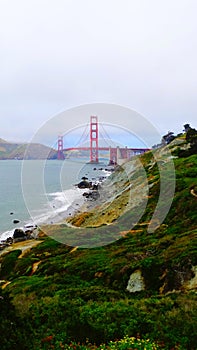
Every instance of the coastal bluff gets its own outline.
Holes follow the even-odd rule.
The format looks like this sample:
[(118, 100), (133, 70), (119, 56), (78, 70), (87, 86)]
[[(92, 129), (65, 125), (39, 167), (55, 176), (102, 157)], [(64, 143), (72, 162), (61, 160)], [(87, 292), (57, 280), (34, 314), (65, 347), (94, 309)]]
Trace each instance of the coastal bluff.
[[(63, 222), (40, 227), (39, 244), (22, 252), (20, 244), (10, 251), (4, 252), (0, 258), (0, 276), (2, 288), (0, 293), (2, 334), (2, 343), (6, 349), (8, 339), (11, 344), (19, 344), (21, 349), (36, 349), (55, 348), (68, 349), (76, 346), (80, 349), (100, 348), (108, 349), (107, 344), (119, 340), (121, 345), (126, 343), (125, 337), (133, 337), (137, 339), (150, 339), (146, 349), (159, 349), (196, 350), (197, 306), (197, 241), (196, 182), (197, 154), (184, 153), (190, 146), (185, 137), (174, 139), (169, 145), (132, 159), (116, 169), (102, 185), (99, 198), (92, 207), (87, 200), (85, 211), (68, 218)], [(161, 201), (162, 209), (166, 208), (170, 187), (174, 183), (174, 190), (170, 206), (163, 221), (155, 221), (154, 231), (149, 229), (160, 196), (161, 184), (160, 169), (165, 169), (165, 186), (166, 200)], [(14, 327), (9, 328), (9, 338), (7, 328), (11, 321)], [(174, 174), (168, 165), (173, 162)], [(134, 221), (140, 214), (139, 220)]]

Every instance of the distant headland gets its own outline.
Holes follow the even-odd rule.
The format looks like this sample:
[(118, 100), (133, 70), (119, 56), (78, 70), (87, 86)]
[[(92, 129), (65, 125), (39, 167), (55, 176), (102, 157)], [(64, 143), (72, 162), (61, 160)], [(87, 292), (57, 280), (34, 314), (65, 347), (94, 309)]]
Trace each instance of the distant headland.
[(15, 160), (32, 159), (57, 159), (57, 152), (56, 150), (44, 145), (37, 143), (30, 143), (32, 144), (25, 143), (21, 143), (9, 142), (4, 140), (0, 138), (0, 160), (17, 159)]

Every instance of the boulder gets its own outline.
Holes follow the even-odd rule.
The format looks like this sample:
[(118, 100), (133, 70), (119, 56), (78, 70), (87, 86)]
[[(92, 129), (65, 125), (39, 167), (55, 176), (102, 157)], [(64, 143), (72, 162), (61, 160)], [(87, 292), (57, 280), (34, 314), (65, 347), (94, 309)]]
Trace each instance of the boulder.
[(139, 292), (145, 290), (145, 284), (144, 279), (142, 275), (141, 270), (137, 270), (131, 274), (129, 279), (128, 284), (126, 289), (131, 293)]
[(15, 229), (13, 236), (13, 239), (14, 243), (26, 240), (27, 238), (25, 232), (21, 229)]
[(86, 188), (90, 188), (90, 183), (86, 180), (82, 180), (77, 186), (79, 187), (77, 188), (83, 188), (81, 189)]

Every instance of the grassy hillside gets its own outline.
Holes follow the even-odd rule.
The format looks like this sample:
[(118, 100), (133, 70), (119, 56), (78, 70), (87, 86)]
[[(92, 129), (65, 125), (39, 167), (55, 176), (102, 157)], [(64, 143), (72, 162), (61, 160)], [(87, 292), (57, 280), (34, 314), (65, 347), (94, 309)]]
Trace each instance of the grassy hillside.
[[(148, 229), (158, 201), (161, 184), (160, 170), (165, 168), (165, 193), (173, 183), (173, 175), (169, 165), (173, 161), (166, 147), (153, 152), (149, 152), (127, 163), (116, 171), (101, 192), (100, 202), (97, 207), (69, 219), (70, 228), (65, 223), (43, 227), (41, 231), (68, 243), (63, 244), (40, 233), (40, 244), (21, 256), (21, 249), (15, 250), (1, 257), (0, 279), (2, 280), (1, 314), (0, 319), (2, 326), (2, 349), (18, 348), (23, 349), (94, 349), (102, 343), (101, 349), (165, 349), (196, 350), (197, 308), (197, 188), (196, 180), (197, 170), (197, 154), (182, 158), (173, 158), (176, 176), (175, 191), (170, 209), (164, 221), (153, 230)], [(188, 148), (188, 144), (181, 140), (174, 140), (170, 146), (173, 156), (181, 149)], [(166, 208), (167, 195), (161, 203), (162, 210)], [(83, 248), (90, 243), (94, 248)], [(78, 342), (85, 344), (79, 347)]]
[(44, 145), (38, 144), (28, 144), (10, 143), (4, 140), (0, 139), (0, 160), (9, 159), (43, 159), (56, 158), (57, 156), (57, 152), (48, 147)]

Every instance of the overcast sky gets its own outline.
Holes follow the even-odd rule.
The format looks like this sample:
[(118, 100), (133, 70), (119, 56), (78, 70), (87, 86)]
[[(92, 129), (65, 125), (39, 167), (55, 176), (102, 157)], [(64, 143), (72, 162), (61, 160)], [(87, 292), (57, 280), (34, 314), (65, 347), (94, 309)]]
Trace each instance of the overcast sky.
[[(135, 110), (153, 124), (162, 134), (170, 130), (180, 133), (186, 121), (196, 128), (197, 104), (197, 0), (191, 0), (4, 0), (0, 1), (0, 137), (9, 140), (29, 141), (47, 120), (65, 110), (85, 104), (99, 103), (116, 104)], [(67, 127), (74, 125), (67, 116)], [(114, 122), (112, 118), (108, 122)]]

